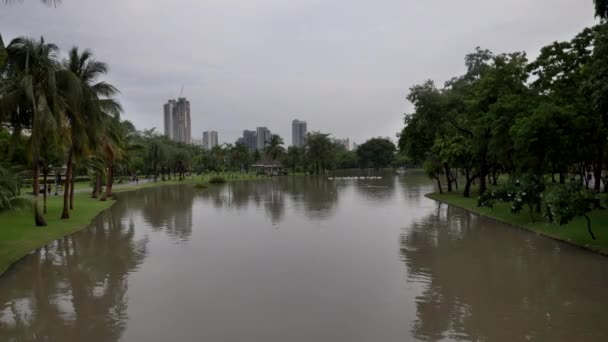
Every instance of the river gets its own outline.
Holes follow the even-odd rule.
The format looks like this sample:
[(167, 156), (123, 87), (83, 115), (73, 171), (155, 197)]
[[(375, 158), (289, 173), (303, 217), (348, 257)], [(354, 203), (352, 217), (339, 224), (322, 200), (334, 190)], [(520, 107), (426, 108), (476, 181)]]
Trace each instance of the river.
[(399, 176), (384, 173), (372, 179), (313, 177), (287, 177), (227, 184), (199, 191), (188, 185), (159, 187), (120, 194), (118, 202), (82, 231), (31, 253), (0, 278), (0, 341), (207, 341), (320, 342), (329, 341), (368, 342), (417, 341), (608, 341), (608, 258), (601, 256), (495, 222), (423, 197), (434, 188), (432, 182), (419, 173)]

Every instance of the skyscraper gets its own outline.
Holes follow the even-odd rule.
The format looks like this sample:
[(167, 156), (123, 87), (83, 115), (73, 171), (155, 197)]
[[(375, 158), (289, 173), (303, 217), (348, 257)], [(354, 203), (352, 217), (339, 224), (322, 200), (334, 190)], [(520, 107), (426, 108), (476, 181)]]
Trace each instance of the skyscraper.
[(169, 100), (164, 106), (164, 134), (170, 139), (179, 142), (190, 144), (191, 142), (191, 127), (190, 104), (186, 98), (178, 98), (178, 100)]
[(307, 132), (307, 122), (305, 121), (301, 121), (296, 119), (292, 121), (292, 145), (296, 147), (303, 147), (305, 143), (305, 140)]
[(271, 134), (270, 130), (266, 127), (257, 127), (256, 131), (257, 139), (257, 149), (259, 150), (263, 150), (266, 146), (268, 142), (270, 139)]
[(243, 133), (243, 142), (251, 152), (257, 149), (257, 135), (256, 131), (244, 130)]
[(218, 133), (215, 131), (206, 131), (204, 132), (203, 133), (203, 146), (204, 148), (209, 150), (213, 148), (218, 145)]
[(164, 104), (164, 135), (170, 139), (172, 140), (173, 138), (173, 115), (176, 102), (175, 100), (169, 100), (168, 103)]

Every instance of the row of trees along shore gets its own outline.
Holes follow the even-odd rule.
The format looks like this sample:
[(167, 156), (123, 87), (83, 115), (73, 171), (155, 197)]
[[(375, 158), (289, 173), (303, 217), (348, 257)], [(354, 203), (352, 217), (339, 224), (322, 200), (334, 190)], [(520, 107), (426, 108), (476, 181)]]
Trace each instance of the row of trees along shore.
[[(271, 137), (265, 150), (252, 152), (242, 144), (225, 144), (206, 151), (198, 146), (176, 143), (157, 133), (155, 129), (138, 131), (133, 124), (120, 118), (122, 109), (116, 97), (119, 93), (118, 89), (102, 79), (108, 72), (108, 65), (94, 58), (91, 51), (72, 48), (64, 59), (60, 60), (58, 47), (42, 39), (16, 38), (5, 47), (0, 36), (0, 158), (0, 209), (10, 209), (28, 202), (33, 205), (35, 225), (44, 227), (49, 183), (55, 183), (48, 176), (60, 178), (63, 189), (63, 207), (61, 218), (68, 219), (75, 206), (74, 199), (75, 180), (83, 177), (92, 181), (92, 197), (105, 201), (112, 193), (114, 181), (144, 177), (156, 182), (174, 179), (182, 180), (187, 173), (220, 172), (230, 171), (247, 172), (254, 162), (262, 160), (281, 161), (290, 171), (317, 174), (336, 168), (370, 167), (380, 168), (392, 165), (396, 146), (387, 139), (379, 138), (371, 139), (353, 152), (332, 141), (330, 134), (315, 132), (308, 134), (305, 147), (300, 148), (290, 147), (285, 150), (283, 138), (275, 134)], [(33, 203), (20, 195), (21, 187), (31, 181)], [(41, 211), (37, 202), (41, 195), (43, 203)]]
[[(538, 57), (531, 62), (523, 52), (499, 54), (479, 48), (465, 57), (466, 73), (448, 80), (443, 87), (437, 87), (433, 80), (411, 87), (408, 97), (416, 111), (405, 116), (405, 126), (400, 134), (399, 143), (400, 151), (413, 161), (422, 165), (430, 177), (436, 179), (439, 191), (443, 192), (442, 179), (449, 193), (458, 186), (457, 175), (461, 174), (464, 179), (463, 196), (470, 197), (473, 183), (478, 183), (479, 206), (493, 206), (496, 201), (510, 202), (512, 211), (517, 213), (525, 206), (562, 225), (576, 216), (584, 216), (588, 221), (590, 235), (594, 238), (587, 213), (593, 209), (601, 209), (600, 192), (608, 192), (608, 84), (608, 1), (595, 0), (596, 14), (600, 19), (600, 24), (585, 29), (569, 41), (555, 42), (542, 48)], [(500, 174), (509, 174), (508, 184), (496, 188)]]

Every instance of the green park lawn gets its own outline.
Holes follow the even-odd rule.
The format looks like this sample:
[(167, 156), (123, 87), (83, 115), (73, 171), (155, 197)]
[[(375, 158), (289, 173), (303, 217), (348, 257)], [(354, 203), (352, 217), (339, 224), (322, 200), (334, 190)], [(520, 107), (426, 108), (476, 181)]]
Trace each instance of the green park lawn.
[(548, 223), (537, 213), (533, 220), (528, 210), (524, 210), (519, 214), (514, 214), (510, 212), (510, 205), (506, 203), (497, 203), (494, 208), (477, 207), (477, 197), (465, 198), (459, 193), (455, 192), (453, 193), (432, 193), (427, 195), (429, 198), (465, 209), (484, 216), (489, 217), (498, 221), (525, 229), (552, 238), (594, 251), (604, 255), (608, 255), (608, 210), (594, 210), (589, 215), (591, 222), (591, 227), (597, 239), (593, 240), (590, 236), (587, 230), (587, 221), (582, 217), (578, 217), (568, 224), (562, 226)]
[[(35, 227), (34, 222), (32, 209), (27, 209), (12, 211), (0, 212), (0, 275), (6, 271), (13, 263), (19, 260), (34, 250), (43, 246), (55, 240), (74, 233), (87, 226), (98, 214), (112, 205), (114, 200), (101, 201), (91, 198), (89, 191), (74, 193), (74, 208), (71, 212), (71, 217), (67, 220), (60, 219), (63, 206), (63, 196), (48, 196), (47, 212), (44, 216), (48, 225), (44, 227)], [(181, 181), (175, 179), (163, 181), (136, 184), (115, 184), (112, 192), (117, 193), (139, 189), (165, 185), (186, 184), (206, 184), (213, 175), (207, 174), (203, 176), (190, 176)], [(229, 181), (236, 181), (254, 179), (259, 179), (255, 174), (225, 173), (221, 175)], [(42, 209), (42, 197), (40, 197), (39, 205)], [(79, 189), (78, 185), (75, 189)]]
[(88, 225), (96, 215), (113, 204), (113, 199), (104, 202), (90, 198), (90, 194), (80, 193), (74, 197), (75, 208), (71, 213), (71, 218), (67, 220), (60, 220), (63, 204), (63, 196), (49, 196), (48, 201), (48, 210), (45, 218), (49, 226), (37, 228), (34, 224), (32, 209), (26, 209), (0, 213), (0, 274), (7, 270), (9, 266), (37, 248), (41, 247), (54, 240), (73, 233)]

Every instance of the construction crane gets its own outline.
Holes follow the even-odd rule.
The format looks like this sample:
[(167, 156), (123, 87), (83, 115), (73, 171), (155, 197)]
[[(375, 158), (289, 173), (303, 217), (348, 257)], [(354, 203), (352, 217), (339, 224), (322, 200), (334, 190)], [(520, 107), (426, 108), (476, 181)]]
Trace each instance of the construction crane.
[(184, 87), (184, 85), (182, 85), (178, 98), (181, 98), (183, 93)]

